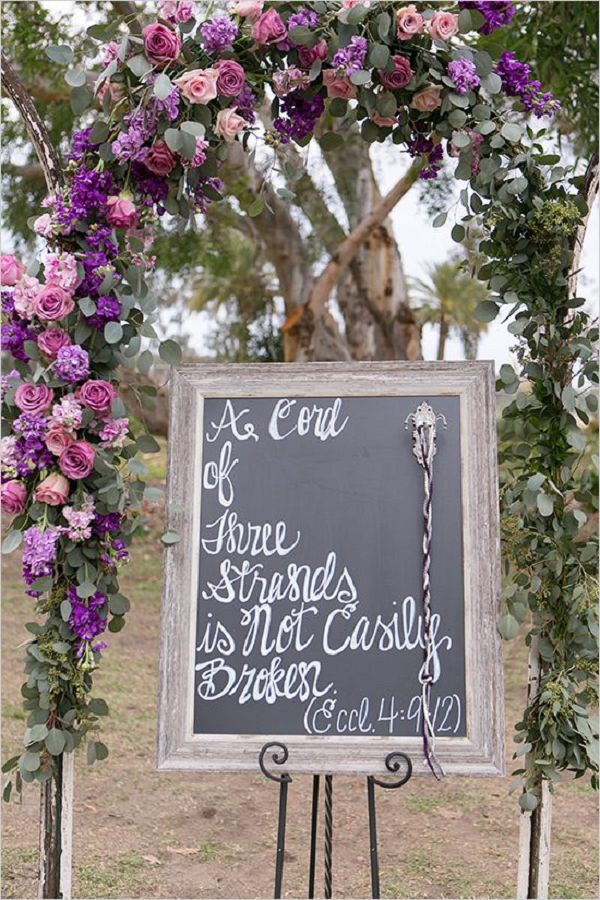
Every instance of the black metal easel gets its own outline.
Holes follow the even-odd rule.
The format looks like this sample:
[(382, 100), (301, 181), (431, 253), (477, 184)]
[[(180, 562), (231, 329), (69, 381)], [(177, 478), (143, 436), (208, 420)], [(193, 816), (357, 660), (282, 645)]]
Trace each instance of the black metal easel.
[[(412, 763), (409, 757), (401, 752), (391, 752), (385, 759), (386, 770), (394, 775), (403, 772), (397, 781), (384, 781), (373, 776), (367, 777), (371, 880), (372, 898), (380, 898), (380, 882), (376, 818), (375, 785), (387, 789), (396, 789), (407, 783), (412, 774)], [(275, 872), (274, 898), (278, 900), (281, 896), (283, 878), (288, 786), (293, 779), (284, 771), (276, 775), (265, 767), (265, 756), (272, 750), (271, 759), (276, 766), (284, 766), (290, 756), (287, 746), (280, 742), (270, 742), (263, 746), (259, 755), (259, 766), (265, 777), (280, 784), (278, 825)], [(324, 806), (324, 900), (332, 900), (333, 802), (333, 775), (325, 774)], [(315, 893), (316, 849), (320, 784), (320, 775), (313, 775), (308, 888), (308, 899), (313, 900)]]

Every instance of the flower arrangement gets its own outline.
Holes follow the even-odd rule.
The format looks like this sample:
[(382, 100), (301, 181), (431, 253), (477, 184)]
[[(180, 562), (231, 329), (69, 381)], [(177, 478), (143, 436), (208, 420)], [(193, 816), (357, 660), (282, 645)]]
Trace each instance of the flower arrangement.
[[(4, 549), (23, 547), (23, 578), (44, 623), (31, 623), (23, 692), (28, 718), (24, 752), (4, 766), (16, 772), (17, 783), (49, 778), (55, 757), (76, 747), (107, 711), (105, 702), (89, 698), (93, 673), (107, 644), (100, 636), (121, 630), (129, 603), (119, 591), (118, 570), (127, 558), (145, 488), (137, 451), (154, 449), (150, 435), (134, 436), (117, 390), (119, 365), (149, 366), (147, 350), (139, 356), (142, 339), (155, 339), (154, 308), (145, 281), (154, 264), (152, 241), (157, 222), (168, 213), (185, 226), (222, 195), (219, 167), (230, 143), (306, 144), (321, 121), (323, 150), (343, 144), (345, 127), (357, 123), (365, 142), (392, 141), (401, 151), (421, 160), (421, 179), (436, 179), (445, 158), (456, 158), (455, 178), (464, 183), (465, 224), (456, 223), (452, 236), (462, 241), (468, 221), (479, 214), (487, 232), (482, 248), (490, 260), (480, 275), (491, 282), (494, 298), (483, 303), (479, 314), (489, 322), (505, 303), (512, 305), (516, 335), (523, 336), (524, 372), (534, 356), (550, 356), (531, 317), (545, 315), (555, 328), (553, 341), (590, 340), (585, 314), (577, 312), (565, 334), (561, 314), (572, 253), (572, 233), (551, 233), (551, 249), (527, 238), (534, 214), (550, 203), (576, 203), (551, 171), (557, 160), (546, 153), (534, 132), (506, 116), (508, 97), (538, 118), (555, 113), (560, 105), (508, 50), (496, 64), (470, 38), (510, 24), (515, 6), (504, 2), (457, 2), (444, 8), (350, 0), (297, 3), (233, 0), (228, 12), (198, 23), (190, 0), (161, 0), (159, 18), (135, 32), (116, 20), (113, 27), (91, 26), (87, 34), (97, 42), (101, 68), (90, 91), (86, 72), (71, 72), (72, 104), (88, 121), (72, 138), (65, 186), (48, 198), (32, 226), (48, 245), (43, 263), (25, 266), (13, 256), (2, 256), (2, 347), (13, 356), (14, 367), (2, 380), (7, 430), (2, 440), (2, 510), (13, 519)], [(526, 526), (551, 531), (563, 513), (573, 459), (563, 442), (560, 465), (542, 455), (532, 463), (534, 473), (546, 472), (536, 491), (552, 491), (552, 507), (532, 512), (526, 460), (511, 489), (509, 506)], [(562, 368), (543, 368), (539, 383), (558, 385), (541, 391), (548, 419), (574, 429), (573, 411), (560, 405), (574, 365), (566, 356)], [(571, 743), (577, 750), (552, 756), (546, 734), (536, 733), (537, 759), (546, 754), (554, 768), (592, 768), (584, 729)], [(533, 808), (541, 770), (537, 763), (521, 771), (526, 785), (524, 808)], [(541, 557), (527, 576), (545, 583), (557, 579)], [(180, 360), (175, 342), (165, 341), (158, 352), (169, 364)], [(87, 751), (90, 761), (106, 756), (105, 745), (92, 740)], [(571, 661), (588, 653), (588, 636), (569, 650)], [(51, 58), (70, 63), (71, 50), (52, 47)], [(503, 628), (507, 634), (518, 615), (510, 601)], [(536, 609), (538, 593), (521, 588), (527, 605)], [(576, 677), (562, 684), (569, 697), (577, 695)], [(539, 728), (540, 717), (525, 727), (524, 738)], [(514, 372), (503, 381), (508, 391), (518, 380)]]

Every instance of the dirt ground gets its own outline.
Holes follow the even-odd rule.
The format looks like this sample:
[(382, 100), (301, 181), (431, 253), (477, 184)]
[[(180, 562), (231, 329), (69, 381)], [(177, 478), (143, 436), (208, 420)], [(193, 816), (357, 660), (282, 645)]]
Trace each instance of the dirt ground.
[[(154, 758), (162, 554), (157, 539), (138, 541), (122, 582), (133, 603), (124, 632), (109, 636), (110, 646), (97, 679), (97, 695), (106, 698), (112, 711), (103, 728), (103, 738), (110, 747), (109, 760), (88, 767), (83, 753), (77, 758), (74, 861), (74, 896), (80, 898), (243, 898), (272, 896), (278, 788), (261, 777), (157, 773)], [(415, 778), (399, 792), (378, 792), (382, 896), (390, 898), (502, 898), (515, 896), (519, 813), (515, 796), (508, 794), (510, 778), (448, 778), (439, 784), (427, 778)], [(556, 899), (597, 897), (597, 800), (587, 783), (569, 781), (559, 786), (555, 799), (550, 896)], [(366, 787), (363, 779), (336, 776), (334, 780), (334, 896), (352, 898), (370, 896)], [(23, 624), (31, 618), (31, 601), (20, 592), (18, 553), (5, 564), (3, 600), (3, 759), (18, 752), (25, 718), (20, 706)], [(26, 785), (22, 804), (3, 805), (3, 898), (36, 897), (38, 790)], [(306, 897), (310, 815), (310, 778), (296, 776), (290, 788), (286, 861), (283, 897)], [(505, 650), (508, 771), (512, 769), (512, 727), (522, 707), (527, 665), (522, 642), (514, 641)]]

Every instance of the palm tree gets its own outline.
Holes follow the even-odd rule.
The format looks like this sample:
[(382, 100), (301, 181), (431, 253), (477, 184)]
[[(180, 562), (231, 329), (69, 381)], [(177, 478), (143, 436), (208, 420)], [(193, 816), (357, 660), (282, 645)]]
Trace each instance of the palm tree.
[(447, 339), (452, 331), (457, 332), (461, 339), (466, 359), (476, 359), (480, 333), (488, 327), (476, 319), (474, 314), (476, 306), (488, 297), (488, 290), (482, 282), (470, 276), (464, 269), (464, 262), (460, 259), (455, 258), (439, 263), (433, 263), (427, 267), (427, 279), (416, 279), (411, 285), (420, 305), (414, 310), (421, 325), (428, 324), (439, 325), (437, 360), (444, 360)]

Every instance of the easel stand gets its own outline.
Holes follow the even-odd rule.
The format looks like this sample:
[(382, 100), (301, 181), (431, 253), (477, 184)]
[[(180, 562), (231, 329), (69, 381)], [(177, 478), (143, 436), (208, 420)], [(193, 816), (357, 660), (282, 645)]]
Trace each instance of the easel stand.
[[(398, 752), (389, 753), (385, 760), (386, 769), (393, 775), (403, 774), (395, 781), (383, 781), (373, 776), (367, 776), (367, 787), (370, 851), (371, 889), (373, 898), (380, 898), (380, 885), (376, 813), (376, 785), (385, 789), (396, 789), (407, 783), (412, 774), (412, 762), (406, 754)], [(271, 772), (265, 767), (265, 756), (271, 751), (271, 761), (277, 766), (284, 766), (288, 759), (289, 753), (287, 746), (280, 742), (272, 742), (264, 745), (259, 754), (259, 766), (265, 777), (280, 784), (274, 892), (275, 900), (281, 898), (284, 864), (288, 785), (293, 781), (289, 773), (283, 771), (279, 774)], [(324, 880), (324, 899), (329, 900), (332, 896), (333, 803), (333, 776), (327, 773), (324, 777), (324, 849), (323, 858)], [(313, 900), (315, 895), (316, 849), (321, 775), (313, 775), (308, 886), (308, 899)]]

